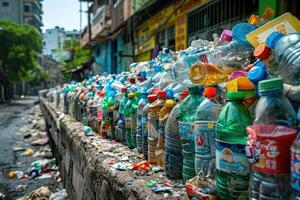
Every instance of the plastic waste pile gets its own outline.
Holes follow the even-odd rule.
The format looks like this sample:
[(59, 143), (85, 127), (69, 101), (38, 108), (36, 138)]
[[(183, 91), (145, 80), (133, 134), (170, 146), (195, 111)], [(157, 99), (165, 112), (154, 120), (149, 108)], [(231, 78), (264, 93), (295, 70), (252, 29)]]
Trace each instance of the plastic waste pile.
[[(259, 16), (252, 15), (247, 23), (238, 23), (230, 30), (224, 30), (220, 36), (216, 33), (212, 34), (213, 41), (195, 40), (187, 49), (175, 52), (164, 48), (154, 60), (131, 64), (128, 71), (120, 74), (96, 75), (77, 83), (72, 82), (62, 89), (64, 96), (64, 111), (91, 128), (103, 138), (108, 138), (125, 144), (131, 149), (136, 148), (141, 155), (152, 164), (163, 168), (167, 176), (174, 179), (183, 179), (186, 183), (187, 195), (199, 199), (300, 199), (300, 141), (298, 137), (296, 110), (300, 102), (290, 101), (285, 94), (286, 84), (293, 88), (300, 85), (300, 21), (291, 14), (287, 13), (263, 25), (259, 20)], [(298, 115), (298, 124), (300, 117), (300, 109)]]

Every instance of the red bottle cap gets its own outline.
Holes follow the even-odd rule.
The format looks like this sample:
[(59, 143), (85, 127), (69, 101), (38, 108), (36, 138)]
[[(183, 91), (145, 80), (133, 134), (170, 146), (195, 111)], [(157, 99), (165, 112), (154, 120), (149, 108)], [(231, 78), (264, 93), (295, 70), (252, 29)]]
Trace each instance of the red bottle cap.
[(145, 80), (141, 77), (139, 77), (136, 79), (140, 82), (143, 82)]
[(152, 94), (157, 94), (159, 90), (159, 88), (152, 88), (151, 92), (149, 93)]
[(148, 101), (151, 103), (155, 101), (156, 99), (157, 101), (157, 95), (155, 94), (151, 94), (147, 96)]
[(271, 50), (270, 48), (265, 45), (267, 44), (261, 44), (257, 46), (254, 51), (253, 54), (256, 58), (263, 60), (267, 59), (271, 54)]
[(130, 78), (129, 81), (130, 83), (134, 84), (136, 82), (135, 78)]
[(158, 97), (161, 98), (166, 98), (167, 96), (167, 95), (166, 91), (158, 91)]
[(125, 87), (123, 87), (122, 89), (121, 87), (121, 92), (124, 93), (128, 91), (129, 90)]
[(97, 93), (100, 97), (104, 97), (105, 93), (101, 91), (97, 92)]
[(216, 93), (216, 88), (212, 87), (210, 88), (205, 88), (204, 91), (204, 96), (206, 97), (210, 97), (211, 98), (215, 97), (217, 92)]
[(183, 90), (179, 95), (179, 99), (182, 100), (189, 95), (189, 91), (187, 90)]

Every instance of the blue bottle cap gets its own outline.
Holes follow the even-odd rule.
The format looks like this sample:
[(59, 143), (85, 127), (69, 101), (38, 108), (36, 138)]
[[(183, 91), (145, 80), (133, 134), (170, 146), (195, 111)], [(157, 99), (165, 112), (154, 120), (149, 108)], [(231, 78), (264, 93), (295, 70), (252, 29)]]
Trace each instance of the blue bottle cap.
[(278, 32), (275, 32), (271, 33), (268, 37), (266, 41), (266, 44), (269, 48), (274, 49), (275, 45), (280, 38), (284, 36), (284, 35)]
[(254, 66), (261, 67), (265, 67), (265, 65), (263, 61), (261, 60), (256, 60), (253, 64)]
[(246, 35), (251, 32), (255, 30), (257, 27), (248, 23), (240, 23), (236, 25), (235, 25), (232, 30), (232, 35), (234, 40), (235, 40), (241, 44), (245, 45), (252, 46), (246, 38)]
[(257, 66), (253, 67), (248, 73), (248, 76), (249, 80), (255, 84), (256, 84), (260, 81), (265, 79), (267, 77), (267, 73), (265, 69), (265, 67)]

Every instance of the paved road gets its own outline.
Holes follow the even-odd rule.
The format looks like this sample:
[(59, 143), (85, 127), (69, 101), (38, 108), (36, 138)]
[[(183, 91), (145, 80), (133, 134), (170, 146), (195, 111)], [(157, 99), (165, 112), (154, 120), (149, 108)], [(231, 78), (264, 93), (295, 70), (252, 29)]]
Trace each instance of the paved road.
[[(33, 107), (34, 103), (37, 102), (37, 98), (31, 97), (14, 101), (10, 104), (4, 105), (0, 105), (0, 168), (1, 172), (0, 177), (0, 193), (5, 194), (6, 198), (4, 199), (15, 199), (41, 186), (45, 185), (49, 185), (53, 184), (53, 181), (46, 179), (27, 179), (23, 180), (15, 179), (10, 179), (6, 176), (10, 170), (26, 171), (30, 165), (31, 161), (37, 160), (37, 158), (20, 156), (18, 153), (13, 152), (13, 146), (20, 146), (26, 148), (32, 148), (29, 143), (25, 141), (22, 135), (18, 133), (19, 129), (28, 123), (26, 120), (26, 115), (31, 107)], [(14, 191), (18, 185), (26, 185), (26, 189), (22, 191), (16, 192)]]

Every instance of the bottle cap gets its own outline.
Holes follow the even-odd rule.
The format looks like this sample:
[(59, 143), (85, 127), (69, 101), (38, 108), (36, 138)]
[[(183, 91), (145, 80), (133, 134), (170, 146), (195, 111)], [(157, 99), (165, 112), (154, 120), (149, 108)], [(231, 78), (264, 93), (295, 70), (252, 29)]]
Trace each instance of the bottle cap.
[(137, 91), (134, 93), (135, 97), (140, 97), (141, 96), (141, 92), (139, 91)]
[(247, 72), (246, 72), (239, 70), (240, 71), (235, 71), (231, 73), (228, 79), (228, 81), (230, 81), (242, 76), (247, 76)]
[(139, 82), (143, 82), (145, 80), (141, 77), (137, 77), (137, 79)]
[(183, 90), (179, 95), (179, 99), (182, 100), (189, 95), (189, 91), (187, 90)]
[(200, 88), (197, 86), (192, 86), (188, 88), (189, 92), (189, 93), (196, 94), (200, 94)]
[(251, 15), (249, 19), (248, 18), (248, 23), (253, 25), (256, 26), (257, 26), (260, 20), (260, 17), (257, 15)]
[(248, 73), (248, 76), (249, 80), (255, 84), (262, 80), (263, 80), (267, 77), (267, 73), (265, 69), (265, 67), (258, 66), (254, 66)]
[(223, 30), (223, 31), (220, 37), (221, 37), (221, 40), (229, 42), (232, 41), (232, 31), (227, 29)]
[(282, 91), (283, 89), (283, 79), (279, 78), (273, 78), (275, 79), (271, 79), (260, 81), (259, 84), (259, 92), (275, 91), (278, 90)]
[(174, 106), (175, 102), (173, 100), (169, 99), (166, 101), (166, 105), (168, 108), (172, 108)]
[(204, 91), (204, 95), (205, 97), (209, 97), (212, 98), (216, 96), (217, 92), (216, 93), (216, 88), (212, 87), (208, 88), (205, 88)]
[(244, 92), (240, 91), (235, 91), (237, 92), (227, 92), (227, 100), (243, 100), (245, 96)]
[(232, 29), (232, 33), (233, 39), (237, 41), (240, 44), (245, 45), (252, 46), (246, 38), (246, 35), (255, 30), (257, 27), (251, 24), (247, 23), (237, 23)]
[(128, 96), (128, 98), (133, 99), (135, 96), (135, 94), (133, 93), (129, 93)]
[(151, 94), (147, 96), (148, 101), (151, 103), (155, 101), (156, 99), (157, 101), (157, 95), (155, 94)]
[(135, 79), (136, 78), (131, 78), (130, 77), (129, 82), (133, 84), (136, 82)]
[(271, 49), (269, 47), (268, 48), (266, 44), (261, 44), (257, 46), (256, 46), (254, 51), (253, 54), (256, 58), (263, 60), (267, 59), (271, 54)]
[(266, 44), (269, 48), (274, 49), (275, 45), (280, 38), (284, 36), (282, 33), (276, 32), (274, 32), (270, 34), (266, 40)]
[(149, 93), (152, 94), (157, 94), (159, 90), (159, 88), (152, 88), (151, 92)]
[(158, 91), (158, 98), (166, 98), (167, 96), (167, 95), (166, 91)]
[(129, 90), (125, 87), (123, 87), (122, 89), (121, 87), (121, 92), (124, 93), (128, 91)]

